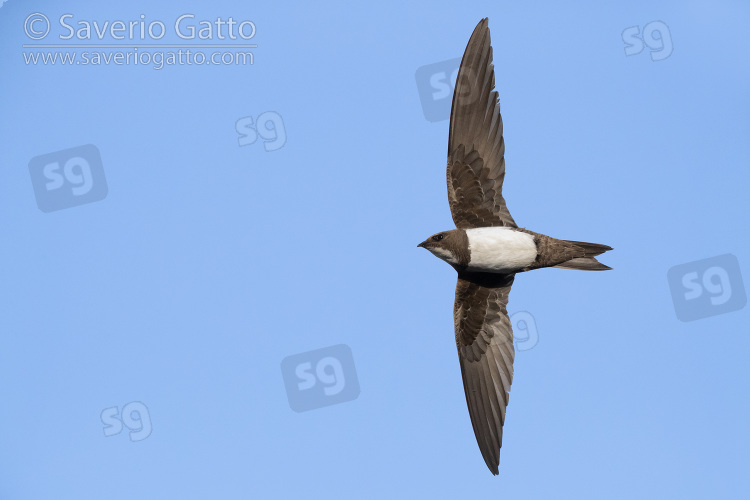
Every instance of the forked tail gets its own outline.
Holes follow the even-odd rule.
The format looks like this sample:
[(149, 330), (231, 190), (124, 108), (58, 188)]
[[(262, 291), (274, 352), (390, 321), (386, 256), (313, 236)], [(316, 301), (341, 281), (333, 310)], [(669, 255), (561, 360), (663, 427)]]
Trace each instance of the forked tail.
[(612, 249), (612, 247), (600, 244), (567, 240), (563, 240), (581, 248), (583, 255), (569, 260), (553, 267), (564, 269), (596, 271), (607, 270), (613, 269), (601, 263), (594, 257)]

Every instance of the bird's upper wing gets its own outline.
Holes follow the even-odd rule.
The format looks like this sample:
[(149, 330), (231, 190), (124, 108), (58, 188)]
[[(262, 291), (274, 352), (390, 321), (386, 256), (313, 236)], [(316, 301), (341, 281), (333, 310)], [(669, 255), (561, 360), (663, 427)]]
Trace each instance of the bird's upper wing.
[(486, 273), (460, 273), (457, 284), (454, 311), (456, 341), (467, 404), (476, 439), (486, 464), (493, 474), (498, 475), (499, 456), (505, 413), (512, 381), (514, 353), (512, 327), (506, 310), (509, 292), (515, 276)]
[(508, 210), (502, 195), (502, 187), (505, 174), (503, 127), (497, 93), (494, 89), (494, 70), (488, 23), (486, 17), (476, 27), (470, 39), (462, 59), (456, 82), (452, 104), (449, 133), (447, 172), (448, 195), (452, 216), (457, 227), (465, 229), (477, 227), (498, 226), (517, 227)]

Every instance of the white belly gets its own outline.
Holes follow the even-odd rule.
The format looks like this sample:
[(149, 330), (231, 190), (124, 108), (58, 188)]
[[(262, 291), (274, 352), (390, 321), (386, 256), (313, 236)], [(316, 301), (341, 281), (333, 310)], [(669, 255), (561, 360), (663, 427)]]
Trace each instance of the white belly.
[(533, 263), (537, 255), (537, 249), (532, 235), (504, 227), (488, 227), (482, 228), (467, 229), (466, 232), (469, 242), (470, 259), (468, 267), (468, 271), (476, 271), (502, 273), (519, 271)]

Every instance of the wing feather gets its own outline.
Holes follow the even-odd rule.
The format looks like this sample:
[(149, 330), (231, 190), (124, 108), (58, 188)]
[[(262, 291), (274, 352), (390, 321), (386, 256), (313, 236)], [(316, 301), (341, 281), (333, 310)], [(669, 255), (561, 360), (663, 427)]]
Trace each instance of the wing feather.
[(507, 313), (507, 302), (514, 275), (503, 275), (484, 273), (459, 273), (454, 310), (456, 342), (468, 409), (479, 448), (488, 467), (494, 474), (498, 474), (499, 454), (502, 443), (502, 433), (513, 373), (513, 361), (514, 355), (512, 329)]
[(517, 227), (506, 206), (502, 191), (505, 174), (503, 127), (497, 93), (494, 89), (494, 67), (492, 63), (492, 51), (488, 22), (485, 17), (476, 27), (469, 41), (460, 65), (453, 97), (451, 113), (448, 150), (447, 179), (449, 202), (454, 222), (458, 228), (497, 226)]

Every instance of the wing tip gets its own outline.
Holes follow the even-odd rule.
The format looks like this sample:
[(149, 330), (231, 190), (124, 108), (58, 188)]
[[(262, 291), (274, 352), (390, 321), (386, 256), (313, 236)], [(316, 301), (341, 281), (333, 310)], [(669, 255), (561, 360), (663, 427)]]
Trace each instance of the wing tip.
[(479, 21), (474, 30), (471, 37), (470, 36), (470, 40), (481, 31), (489, 31), (488, 24), (488, 17), (485, 17)]
[(486, 464), (491, 473), (496, 476), (499, 475), (499, 462), (497, 463), (492, 462), (485, 460)]
[(484, 459), (484, 463), (487, 464), (487, 468), (489, 469), (493, 476), (499, 476), (500, 474), (500, 469), (499, 471), (500, 463), (500, 459), (496, 462), (493, 460), (487, 457), (483, 457)]

